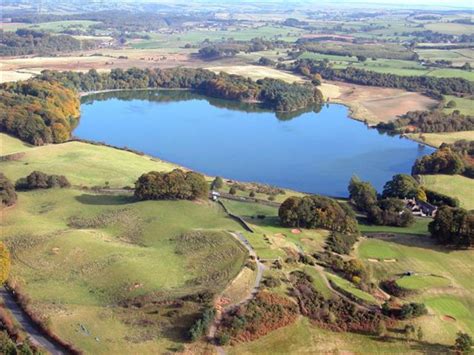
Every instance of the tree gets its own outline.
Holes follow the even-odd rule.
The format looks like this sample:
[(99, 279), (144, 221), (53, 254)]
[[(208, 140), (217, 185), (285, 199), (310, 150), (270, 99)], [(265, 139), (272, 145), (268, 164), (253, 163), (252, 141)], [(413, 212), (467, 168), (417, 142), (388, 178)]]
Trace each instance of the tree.
[(217, 190), (221, 189), (224, 185), (223, 179), (220, 177), (218, 176), (213, 180), (212, 185), (212, 189)]
[(472, 339), (470, 335), (466, 333), (460, 332), (459, 333), (458, 331), (456, 340), (454, 345), (455, 349), (461, 352), (470, 352), (471, 349), (474, 344)]
[(412, 168), (412, 175), (418, 174), (422, 175), (429, 174), (443, 174), (454, 175), (463, 173), (465, 169), (465, 165), (461, 156), (457, 152), (452, 151), (450, 147), (442, 147), (430, 155), (423, 156), (415, 162)]
[(394, 198), (413, 198), (417, 195), (418, 187), (418, 183), (412, 176), (404, 174), (398, 174), (393, 176), (392, 180), (388, 181), (384, 186), (382, 196), (385, 198), (393, 197)]
[(71, 185), (66, 177), (61, 175), (49, 175), (40, 171), (34, 171), (26, 177), (21, 178), (17, 180), (15, 184), (15, 188), (21, 190), (43, 189), (54, 188), (66, 188), (71, 186)]
[(203, 175), (195, 172), (184, 172), (178, 168), (168, 173), (153, 171), (142, 175), (135, 184), (135, 195), (138, 199), (143, 200), (181, 199), (192, 200), (200, 198), (207, 198), (209, 191), (209, 187)]
[(446, 206), (441, 206), (437, 211), (434, 220), (427, 225), (432, 237), (442, 244), (454, 245), (458, 247), (463, 247), (465, 248), (474, 245), (474, 211), (468, 211), (462, 208), (453, 208)]
[(249, 196), (249, 197), (254, 198), (256, 195), (254, 191), (250, 191)]
[(233, 185), (229, 190), (229, 194), (234, 195), (238, 192), (237, 191), (235, 187)]
[(366, 211), (372, 206), (377, 203), (377, 193), (374, 187), (368, 182), (362, 182), (355, 176), (351, 178), (348, 189), (350, 194), (350, 198), (358, 209), (362, 211)]
[(418, 341), (421, 341), (419, 342), (423, 341), (424, 335), (424, 333), (421, 327), (419, 326), (417, 330), (417, 337)]
[(349, 233), (353, 233), (357, 232), (357, 223), (353, 211), (348, 207), (340, 204), (335, 200), (327, 197), (316, 195), (311, 196), (297, 197), (289, 197), (280, 205), (279, 212), (280, 223), (284, 226), (290, 227), (315, 228), (323, 228), (338, 232)]
[(0, 284), (3, 284), (8, 278), (11, 263), (10, 256), (9, 252), (6, 246), (3, 242), (0, 242)]
[(14, 187), (10, 180), (2, 173), (0, 171), (0, 196), (2, 208), (4, 206), (10, 206), (16, 203), (17, 199), (17, 195)]
[(363, 55), (360, 55), (356, 56), (358, 61), (361, 62), (365, 62), (367, 59), (367, 57)]
[(405, 207), (405, 204), (402, 200), (393, 198), (386, 198), (388, 199), (383, 199), (377, 202), (377, 204), (371, 207), (367, 211), (367, 221), (372, 224), (379, 225), (385, 225), (392, 226), (405, 227), (410, 225), (414, 222), (414, 218), (410, 210)]
[(457, 105), (455, 101), (454, 100), (450, 100), (446, 105), (446, 108), (455, 108)]

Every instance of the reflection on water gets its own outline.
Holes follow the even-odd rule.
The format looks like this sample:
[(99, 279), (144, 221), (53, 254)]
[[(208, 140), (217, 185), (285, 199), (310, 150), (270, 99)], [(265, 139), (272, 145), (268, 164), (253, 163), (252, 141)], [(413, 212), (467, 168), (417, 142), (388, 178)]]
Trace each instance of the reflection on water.
[(291, 113), (274, 113), (254, 104), (243, 103), (204, 97), (188, 91), (160, 91), (141, 90), (104, 93), (83, 97), (81, 122), (73, 134), (81, 138), (105, 142), (117, 146), (126, 146), (166, 160), (171, 161), (210, 175), (218, 175), (240, 180), (266, 183), (303, 191), (338, 196), (346, 196), (348, 181), (353, 174), (370, 181), (380, 190), (384, 183), (397, 173), (409, 173), (414, 160), (423, 155), (430, 153), (434, 150), (398, 136), (391, 136), (367, 127), (362, 123), (348, 118), (348, 111), (344, 106), (332, 104)]

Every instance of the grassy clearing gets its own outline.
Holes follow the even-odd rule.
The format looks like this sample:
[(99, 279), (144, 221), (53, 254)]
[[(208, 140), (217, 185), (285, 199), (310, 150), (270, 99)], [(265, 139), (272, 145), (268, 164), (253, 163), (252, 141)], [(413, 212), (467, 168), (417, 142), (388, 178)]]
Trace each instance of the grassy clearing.
[(428, 30), (430, 30), (442, 33), (455, 35), (470, 34), (474, 34), (474, 26), (472, 25), (456, 23), (443, 23), (433, 23), (425, 24), (424, 27)]
[[(133, 153), (107, 147), (94, 145), (78, 142), (69, 142), (62, 144), (49, 145), (28, 149), (21, 159), (14, 161), (0, 162), (0, 167), (6, 176), (14, 180), (26, 175), (35, 170), (39, 170), (49, 174), (65, 174), (72, 184), (91, 186), (103, 186), (108, 181), (111, 187), (133, 186), (136, 180), (141, 174), (152, 170), (169, 171), (178, 166), (146, 156), (140, 156)], [(14, 147), (14, 143), (7, 141), (7, 149)]]
[(357, 288), (350, 282), (338, 276), (339, 275), (331, 274), (327, 273), (327, 276), (329, 280), (330, 280), (339, 287), (345, 291), (364, 301), (371, 303), (376, 303), (375, 299), (372, 295)]
[(474, 180), (463, 176), (457, 175), (454, 176), (450, 175), (422, 175), (422, 181), (423, 185), (430, 189), (459, 199), (461, 206), (469, 210), (474, 208)]
[[(167, 316), (165, 310), (147, 302), (168, 299), (204, 290), (219, 293), (239, 272), (247, 257), (246, 250), (223, 230), (239, 230), (240, 226), (226, 216), (220, 207), (211, 202), (165, 201), (135, 202), (128, 197), (94, 195), (71, 189), (54, 189), (20, 193), (17, 205), (5, 211), (1, 223), (2, 232), (1, 239), (6, 241), (12, 251), (13, 259), (12, 277), (31, 298), (33, 308), (50, 322), (59, 335), (91, 353), (106, 353), (139, 351), (161, 353), (167, 346), (183, 341), (183, 331), (175, 328), (188, 326), (197, 309), (195, 305), (187, 303), (172, 316)], [(120, 306), (135, 299), (143, 300), (144, 308), (137, 310)], [(81, 329), (84, 324), (87, 334)]]
[(435, 276), (429, 275), (414, 275), (410, 276), (406, 276), (401, 278), (397, 280), (397, 283), (400, 287), (411, 290), (418, 290), (428, 288), (441, 287), (445, 287), (450, 285), (450, 281), (442, 277)]
[(0, 133), (0, 156), (8, 155), (13, 153), (22, 152), (31, 148), (32, 146), (18, 139), (3, 133)]

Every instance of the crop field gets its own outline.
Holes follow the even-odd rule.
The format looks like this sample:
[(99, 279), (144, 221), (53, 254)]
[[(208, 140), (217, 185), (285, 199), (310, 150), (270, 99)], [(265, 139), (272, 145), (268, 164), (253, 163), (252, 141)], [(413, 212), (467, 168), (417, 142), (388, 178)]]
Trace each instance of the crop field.
[[(429, 314), (417, 320), (416, 324), (422, 327), (427, 341), (452, 343), (458, 330), (473, 332), (473, 324), (470, 320), (474, 315), (474, 299), (472, 295), (473, 288), (471, 272), (467, 266), (474, 256), (473, 250), (457, 250), (448, 251), (438, 247), (434, 243), (429, 237), (402, 235), (395, 235), (378, 239), (366, 239), (360, 242), (357, 249), (357, 254), (372, 270), (374, 277), (378, 281), (399, 275), (409, 270), (416, 273), (414, 276), (399, 278), (399, 284), (416, 291), (409, 299), (425, 302), (429, 309)], [(455, 319), (445, 319), (447, 315)]]
[(421, 59), (434, 61), (441, 60), (447, 60), (452, 61), (455, 66), (461, 66), (466, 63), (474, 64), (474, 50), (469, 48), (463, 49), (448, 49), (450, 50), (442, 49), (424, 49), (420, 48), (416, 50)]
[[(60, 190), (59, 189), (20, 193), (17, 206), (4, 212), (2, 222), (2, 239), (8, 244), (13, 255), (12, 279), (30, 296), (33, 309), (43, 317), (49, 319), (52, 328), (61, 336), (91, 353), (126, 351), (159, 351), (183, 338), (182, 331), (174, 330), (175, 317), (182, 317), (179, 327), (188, 325), (197, 309), (195, 304), (188, 303), (173, 316), (166, 316), (166, 309), (154, 306), (150, 301), (167, 300), (205, 290), (218, 292), (239, 273), (247, 254), (233, 238), (220, 230), (240, 230), (239, 225), (226, 217), (221, 208), (211, 202), (135, 202), (126, 197), (96, 195), (70, 189)], [(122, 306), (132, 302), (143, 302), (143, 310), (133, 310)]]
[(443, 175), (439, 174), (437, 175), (423, 175), (422, 180), (423, 185), (430, 189), (447, 195), (459, 199), (461, 206), (462, 207), (469, 210), (474, 208), (474, 183), (473, 179), (458, 175), (453, 176), (451, 175)]

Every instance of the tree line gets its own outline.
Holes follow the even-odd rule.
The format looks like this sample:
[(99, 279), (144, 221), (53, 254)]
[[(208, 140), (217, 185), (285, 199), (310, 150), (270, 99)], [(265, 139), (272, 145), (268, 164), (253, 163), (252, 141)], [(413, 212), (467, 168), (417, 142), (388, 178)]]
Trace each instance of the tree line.
[(392, 121), (386, 123), (380, 122), (377, 126), (379, 129), (397, 133), (412, 132), (426, 133), (447, 132), (453, 132), (474, 130), (474, 116), (466, 115), (461, 114), (458, 110), (455, 110), (451, 113), (445, 113), (439, 110), (434, 110), (432, 111), (412, 111)]
[(97, 47), (97, 42), (92, 40), (79, 40), (69, 35), (53, 35), (45, 32), (27, 29), (19, 29), (15, 32), (13, 32), (0, 30), (0, 56), (13, 56), (37, 54), (42, 55), (49, 55), (60, 52), (66, 52), (92, 49)]
[(49, 80), (57, 80), (80, 91), (92, 91), (113, 89), (164, 88), (176, 89), (174, 88), (191, 89), (201, 94), (213, 97), (248, 102), (258, 102), (268, 108), (278, 111), (286, 112), (295, 111), (313, 105), (320, 105), (323, 101), (321, 91), (309, 84), (290, 84), (281, 80), (265, 78), (255, 81), (241, 76), (222, 73), (217, 74), (205, 69), (177, 68), (167, 69), (144, 69), (133, 68), (126, 70), (114, 69), (109, 73), (98, 73), (95, 69), (86, 73), (43, 71), (41, 78)]
[(452, 95), (460, 93), (474, 94), (474, 84), (466, 79), (460, 78), (439, 78), (423, 76), (403, 76), (386, 73), (381, 73), (350, 67), (343, 69), (336, 69), (331, 66), (328, 61), (320, 61), (308, 59), (298, 59), (291, 68), (295, 71), (304, 75), (306, 73), (311, 75), (311, 78), (315, 74), (319, 74), (325, 79), (329, 80), (342, 81), (356, 84), (403, 89), (409, 91), (415, 91), (424, 92), (439, 97), (440, 94), (445, 95)]

